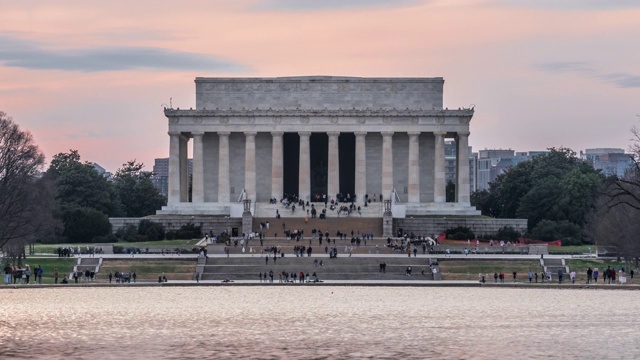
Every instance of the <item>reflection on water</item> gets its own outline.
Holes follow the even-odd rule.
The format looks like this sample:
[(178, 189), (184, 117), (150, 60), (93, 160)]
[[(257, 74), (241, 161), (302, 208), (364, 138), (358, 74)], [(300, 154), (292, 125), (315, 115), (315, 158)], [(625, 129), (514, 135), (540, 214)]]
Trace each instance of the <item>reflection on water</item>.
[(177, 359), (224, 358), (371, 358), (457, 358), (461, 359), (544, 358), (629, 358), (637, 358), (640, 353), (638, 334), (640, 315), (638, 293), (630, 291), (468, 288), (295, 287), (215, 287), (36, 289), (0, 290), (0, 358), (173, 358)]

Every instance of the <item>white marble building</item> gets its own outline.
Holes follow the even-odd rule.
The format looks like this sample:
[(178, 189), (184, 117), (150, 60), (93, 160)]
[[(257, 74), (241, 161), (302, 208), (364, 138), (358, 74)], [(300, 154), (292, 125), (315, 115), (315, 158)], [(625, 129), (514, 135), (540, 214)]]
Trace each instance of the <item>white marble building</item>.
[[(251, 200), (251, 210), (255, 215), (255, 204), (267, 204), (271, 198), (280, 199), (286, 194), (297, 194), (301, 199), (313, 201), (325, 194), (334, 199), (337, 193), (355, 195), (356, 203), (364, 202), (365, 196), (392, 200), (394, 217), (429, 215), (479, 215), (478, 211), (470, 206), (468, 138), (473, 109), (443, 110), (443, 78), (371, 78), (310, 76), (273, 78), (196, 78), (196, 109), (165, 109), (169, 127), (170, 145), (168, 205), (157, 213), (162, 214), (200, 214), (241, 216), (243, 200)], [(457, 152), (457, 202), (445, 203), (445, 165), (444, 138), (454, 138), (462, 151)], [(188, 193), (187, 154), (190, 146), (193, 158), (192, 193), (190, 202)]]

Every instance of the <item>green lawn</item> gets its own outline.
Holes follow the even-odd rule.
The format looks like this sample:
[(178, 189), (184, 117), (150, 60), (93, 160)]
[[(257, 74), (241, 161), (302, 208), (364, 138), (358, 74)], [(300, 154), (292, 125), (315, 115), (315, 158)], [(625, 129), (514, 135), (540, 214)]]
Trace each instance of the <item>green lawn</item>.
[(440, 259), (440, 269), (444, 279), (451, 280), (473, 280), (477, 279), (479, 273), (490, 274), (503, 272), (509, 275), (508, 279), (512, 279), (512, 272), (516, 271), (519, 278), (525, 279), (529, 271), (538, 272), (542, 270), (539, 260), (447, 260)]
[[(64, 275), (68, 275), (72, 271), (74, 266), (77, 262), (77, 259), (73, 258), (61, 258), (55, 257), (44, 259), (39, 258), (37, 259), (31, 259), (29, 257), (23, 262), (23, 265), (30, 265), (32, 271), (40, 265), (44, 269), (42, 280), (42, 284), (53, 284), (54, 280), (53, 275), (54, 269), (58, 269), (59, 273), (59, 281), (61, 281)], [(30, 280), (33, 282), (33, 275)]]
[(197, 262), (196, 260), (162, 259), (105, 259), (100, 269), (98, 276), (98, 281), (103, 282), (108, 280), (108, 274), (118, 271), (123, 272), (135, 272), (138, 280), (150, 281), (157, 281), (158, 277), (163, 273), (171, 280), (189, 280), (193, 279)]
[(627, 266), (624, 262), (619, 262), (615, 260), (588, 259), (587, 259), (572, 259), (568, 260), (565, 260), (566, 265), (577, 272), (586, 272), (587, 268), (591, 267), (592, 269), (597, 268), (599, 269), (601, 273), (609, 266), (616, 269), (623, 267), (628, 271)]
[(588, 254), (590, 253), (595, 254), (596, 250), (596, 247), (592, 245), (580, 245), (578, 246), (563, 246), (559, 247), (555, 246), (548, 246), (548, 250), (550, 254)]

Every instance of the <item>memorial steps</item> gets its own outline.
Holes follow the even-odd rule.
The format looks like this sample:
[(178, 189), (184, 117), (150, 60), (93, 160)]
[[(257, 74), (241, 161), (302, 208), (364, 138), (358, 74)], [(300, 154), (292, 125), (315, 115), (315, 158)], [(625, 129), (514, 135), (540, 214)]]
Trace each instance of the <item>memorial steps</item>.
[[(263, 203), (255, 203), (254, 218), (265, 218), (276, 217), (276, 209), (282, 218), (303, 218), (307, 216), (306, 210), (309, 209), (309, 218), (311, 218), (311, 206), (307, 207), (306, 206), (304, 211), (301, 206), (296, 205), (294, 212), (291, 207), (287, 208), (280, 203), (275, 204)], [(364, 206), (360, 205), (361, 209), (360, 214), (355, 210), (351, 213), (350, 217), (377, 218), (382, 218), (383, 212), (382, 203), (376, 202)], [(326, 218), (342, 218), (347, 215), (342, 211), (338, 216), (338, 210), (340, 206), (349, 206), (351, 203), (340, 203), (335, 210), (330, 210), (330, 204), (327, 205)], [(317, 217), (319, 218), (321, 211), (325, 208), (324, 203), (312, 203), (317, 211)], [(356, 209), (357, 209), (358, 204), (356, 204)]]
[[(333, 259), (326, 257), (296, 257), (289, 255), (274, 262), (272, 256), (267, 264), (262, 256), (251, 257), (207, 258), (202, 275), (201, 280), (259, 280), (259, 273), (274, 272), (274, 284), (279, 282), (279, 273), (284, 271), (288, 273), (297, 273), (301, 272), (311, 275), (315, 272), (321, 280), (433, 280), (430, 268), (430, 259), (426, 257), (409, 258), (385, 257), (368, 258), (364, 257), (350, 257), (339, 253), (338, 257)], [(412, 266), (412, 276), (406, 276), (405, 272), (408, 266)], [(386, 273), (380, 272), (380, 266), (382, 262), (386, 263)], [(323, 266), (313, 264), (315, 259), (323, 260)], [(420, 274), (423, 269), (426, 275)]]
[[(253, 232), (262, 232), (265, 237), (273, 237), (276, 233), (279, 238), (284, 238), (284, 230), (302, 230), (306, 241), (311, 237), (313, 229), (320, 230), (324, 233), (329, 232), (331, 238), (335, 237), (337, 232), (347, 233), (350, 239), (352, 230), (354, 235), (366, 233), (373, 233), (374, 238), (382, 236), (382, 218), (367, 218), (352, 214), (348, 217), (322, 219), (316, 218), (310, 218), (307, 223), (303, 218), (253, 218)], [(260, 224), (268, 221), (270, 225), (269, 229), (260, 229)]]

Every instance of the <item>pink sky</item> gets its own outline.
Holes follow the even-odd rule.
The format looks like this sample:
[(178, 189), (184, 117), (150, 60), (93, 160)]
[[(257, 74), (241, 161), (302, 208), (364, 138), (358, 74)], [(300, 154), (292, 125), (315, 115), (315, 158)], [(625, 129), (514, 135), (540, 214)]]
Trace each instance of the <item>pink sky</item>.
[(167, 122), (161, 109), (172, 97), (174, 107), (195, 107), (195, 76), (266, 76), (331, 75), (384, 77), (389, 76), (441, 76), (445, 78), (445, 106), (453, 108), (474, 104), (477, 110), (471, 124), (470, 144), (477, 150), (487, 148), (509, 148), (524, 151), (566, 146), (577, 151), (594, 147), (629, 148), (630, 130), (640, 119), (640, 11), (640, 2), (627, 0), (510, 0), (422, 0), (322, 0), (183, 1), (120, 1), (2, 1), (0, 16), (0, 108), (31, 133), (47, 156), (77, 148), (85, 161), (97, 162), (112, 172), (129, 159), (143, 161), (150, 170), (154, 158), (168, 156)]

